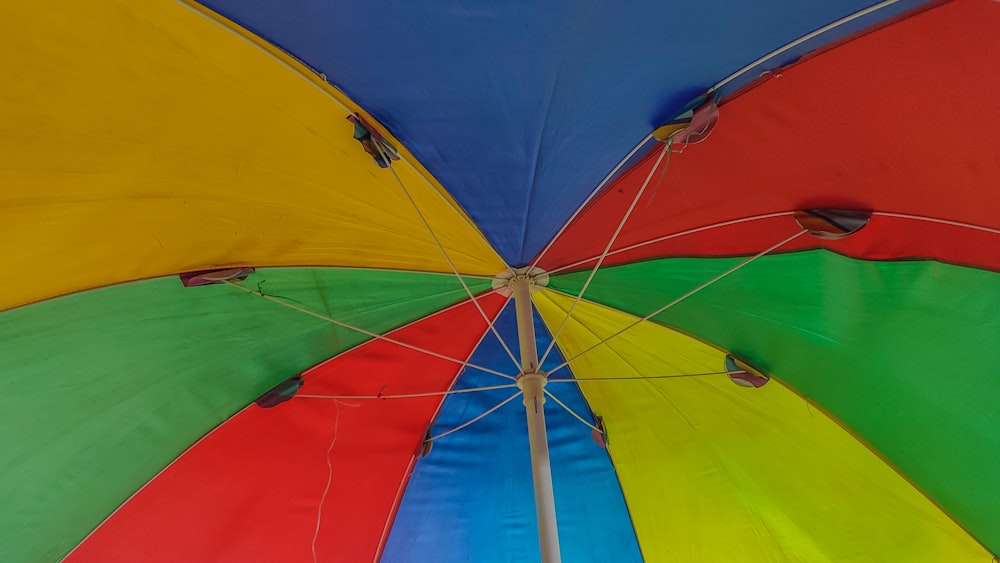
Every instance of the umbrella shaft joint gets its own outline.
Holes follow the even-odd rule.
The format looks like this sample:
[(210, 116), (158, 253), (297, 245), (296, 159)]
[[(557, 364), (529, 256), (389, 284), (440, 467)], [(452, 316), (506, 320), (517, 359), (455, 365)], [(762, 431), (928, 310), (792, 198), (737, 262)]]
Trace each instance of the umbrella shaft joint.
[(522, 373), (517, 379), (517, 385), (523, 392), (523, 402), (525, 406), (529, 408), (533, 406), (536, 411), (545, 403), (544, 389), (547, 383), (547, 375), (543, 372), (537, 371), (532, 373)]

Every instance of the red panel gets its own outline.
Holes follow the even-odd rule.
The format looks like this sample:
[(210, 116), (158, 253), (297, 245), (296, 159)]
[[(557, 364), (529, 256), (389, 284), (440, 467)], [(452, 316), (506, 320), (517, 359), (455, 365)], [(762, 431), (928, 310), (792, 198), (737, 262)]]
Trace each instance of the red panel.
[[(743, 217), (815, 207), (840, 207), (920, 215), (1000, 229), (1000, 116), (994, 99), (1000, 90), (1000, 3), (989, 0), (957, 0), (864, 36), (786, 70), (723, 106), (718, 126), (709, 139), (673, 156), (661, 184), (650, 186), (620, 236), (616, 248), (695, 228)], [(923, 222), (900, 220), (884, 224), (901, 243), (860, 245), (873, 250), (863, 258), (919, 256), (996, 268), (1000, 235), (954, 227), (939, 227)], [(548, 252), (540, 265), (549, 270), (600, 254), (655, 159), (655, 152), (610, 186)], [(722, 251), (688, 250), (684, 253), (723, 254), (732, 249)], [(980, 252), (965, 252), (974, 245), (985, 246)]]
[[(74, 563), (86, 562), (312, 561), (311, 544), (317, 520), (317, 510), (328, 476), (325, 453), (336, 436), (330, 457), (333, 477), (324, 505), (316, 551), (320, 560), (361, 562), (374, 560), (413, 457), (441, 400), (434, 398), (379, 400), (328, 400), (297, 397), (270, 410), (251, 405), (203, 439), (138, 493), (93, 534), (67, 560)], [(445, 390), (452, 385), (460, 365), (380, 341), (372, 341), (310, 370), (299, 394), (397, 394)], [(487, 328), (483, 319), (469, 302), (393, 332), (395, 338), (459, 359), (466, 359)], [(480, 300), (488, 314), (496, 315), (506, 300), (496, 294)]]

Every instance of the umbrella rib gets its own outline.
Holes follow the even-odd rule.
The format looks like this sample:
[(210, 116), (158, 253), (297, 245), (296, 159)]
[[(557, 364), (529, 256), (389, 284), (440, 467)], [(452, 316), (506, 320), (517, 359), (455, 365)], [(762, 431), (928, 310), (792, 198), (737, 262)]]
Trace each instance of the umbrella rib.
[(230, 280), (225, 280), (226, 284), (251, 294), (280, 305), (306, 314), (339, 326), (364, 334), (373, 338), (388, 342), (405, 348), (468, 367), (508, 379), (515, 380), (513, 376), (492, 369), (455, 358), (400, 341), (390, 337), (373, 332), (307, 309), (281, 299), (235, 283)]
[(646, 178), (627, 209), (622, 218), (577, 296), (571, 305), (539, 361), (539, 365), (544, 365), (545, 361), (553, 349), (559, 336), (565, 328), (573, 312), (596, 275), (597, 272), (610, 252), (613, 246), (646, 189), (666, 156), (664, 171), (669, 167), (671, 146), (671, 142), (666, 142)]
[(559, 399), (554, 394), (547, 390), (543, 389), (544, 394), (555, 402), (567, 412), (579, 421), (590, 428), (600, 433), (603, 433), (600, 428), (588, 422), (571, 408)]
[(807, 233), (805, 229), (798, 232), (763, 251), (751, 257), (682, 295), (665, 305), (630, 324), (558, 365), (553, 371), (566, 366), (577, 359), (625, 332), (674, 306), (746, 266), (791, 241)]
[[(795, 212), (789, 211), (770, 213), (757, 215), (715, 223), (655, 238), (620, 248), (609, 252), (607, 256), (612, 256), (661, 242), (684, 236), (715, 229), (758, 220), (767, 219), (784, 216), (793, 216)], [(593, 256), (555, 269), (548, 272), (550, 275), (555, 275), (588, 263), (598, 258), (598, 256)]]
[(547, 383), (577, 383), (592, 382), (629, 381), (642, 381), (652, 379), (686, 378), (723, 375), (729, 373), (725, 371), (719, 371), (717, 372), (711, 372), (684, 374), (656, 375), (652, 376), (622, 377), (605, 377), (591, 378), (565, 379), (549, 379)]
[(601, 192), (606, 185), (631, 158), (649, 141), (654, 138), (652, 132), (643, 138), (634, 148), (630, 150), (602, 180), (597, 186), (578, 207), (576, 210), (551, 239), (531, 264), (529, 271), (538, 266), (544, 256), (595, 196)]
[(899, 213), (875, 211), (871, 214), (876, 215), (935, 223), (977, 230), (993, 234), (1000, 234), (1000, 229), (997, 229), (985, 226), (925, 216)]
[(898, 2), (898, 0), (885, 0), (876, 4), (844, 17), (813, 31), (761, 57), (738, 70), (709, 89), (708, 94), (716, 91), (763, 63), (791, 49), (840, 26), (889, 6)]
[(522, 394), (522, 391), (519, 391), (489, 409), (483, 413), (468, 421), (456, 427), (437, 435), (431, 437), (425, 440), (425, 442), (431, 442), (461, 430), (484, 418), (490, 414), (498, 410), (508, 403)]
[(375, 145), (388, 168), (413, 208), (455, 275), (481, 315), (515, 366), (520, 370), (520, 363), (507, 344), (501, 337), (493, 322), (474, 298), (473, 294), (444, 247), (421, 211), (407, 188), (395, 170), (389, 157), (377, 142)]
[(418, 398), (442, 396), (501, 389), (513, 388), (518, 387), (516, 383), (500, 385), (440, 391), (403, 394), (350, 395), (297, 394), (294, 398), (344, 399), (395, 399)]

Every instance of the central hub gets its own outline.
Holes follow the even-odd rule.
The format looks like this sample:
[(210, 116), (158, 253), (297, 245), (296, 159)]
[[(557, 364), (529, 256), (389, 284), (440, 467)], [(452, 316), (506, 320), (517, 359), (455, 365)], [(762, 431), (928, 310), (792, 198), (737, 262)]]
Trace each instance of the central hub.
[(523, 268), (509, 269), (499, 273), (493, 278), (492, 285), (493, 289), (502, 295), (510, 297), (512, 292), (511, 284), (518, 280), (527, 280), (532, 292), (547, 286), (549, 279), (549, 274), (539, 267), (531, 268), (527, 267)]
[(523, 396), (523, 402), (526, 406), (534, 404), (534, 408), (538, 408), (545, 403), (544, 389), (547, 382), (547, 374), (537, 370), (536, 372), (524, 373), (517, 377), (517, 386), (522, 390)]
[(532, 373), (521, 373), (516, 379), (516, 383), (519, 389), (524, 390), (527, 383), (530, 386), (533, 381), (538, 381), (540, 386), (544, 388), (547, 383), (547, 374), (541, 371), (537, 371)]

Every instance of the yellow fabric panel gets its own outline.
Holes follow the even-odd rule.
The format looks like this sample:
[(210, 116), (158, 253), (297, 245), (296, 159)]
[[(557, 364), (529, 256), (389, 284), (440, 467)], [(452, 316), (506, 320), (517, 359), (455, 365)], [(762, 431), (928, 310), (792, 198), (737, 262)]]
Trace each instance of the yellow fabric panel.
[[(0, 77), (0, 252), (5, 291), (0, 294), (0, 309), (82, 289), (187, 270), (230, 265), (333, 265), (451, 272), (446, 262), (388, 169), (379, 169), (356, 141), (343, 104), (352, 105), (284, 60), (193, 8), (172, 0), (71, 2), (0, 2)], [(447, 195), (415, 166), (398, 162), (396, 169), (463, 274), (492, 275), (504, 268), (503, 262)]]
[[(985, 550), (904, 479), (836, 423), (775, 380), (759, 389), (738, 387), (724, 375), (684, 378), (613, 382), (585, 381), (595, 377), (630, 377), (723, 371), (723, 352), (652, 322), (644, 322), (570, 364), (593, 411), (603, 417), (609, 433), (609, 451), (616, 466), (644, 556), (648, 562), (880, 562), (893, 561), (948, 563), (991, 561)], [(583, 301), (557, 341), (567, 359), (632, 323), (635, 317)], [(558, 327), (573, 298), (549, 290), (535, 294), (536, 305), (549, 327)]]

